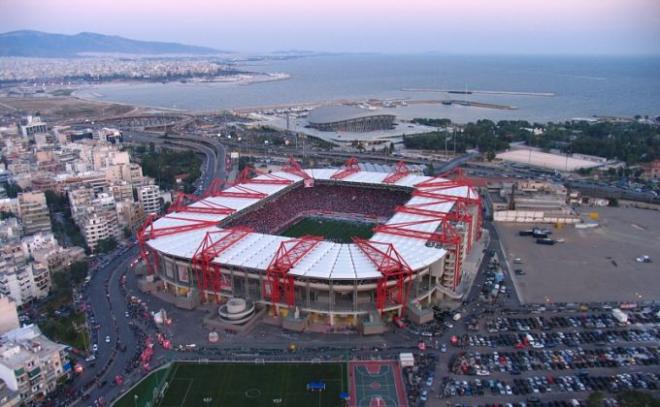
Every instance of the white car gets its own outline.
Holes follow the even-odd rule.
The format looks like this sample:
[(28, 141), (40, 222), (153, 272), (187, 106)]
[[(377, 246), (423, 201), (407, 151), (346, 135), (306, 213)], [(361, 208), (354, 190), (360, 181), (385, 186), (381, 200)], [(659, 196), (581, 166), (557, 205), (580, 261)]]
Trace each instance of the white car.
[(98, 351), (98, 346), (97, 344), (93, 344), (92, 349), (94, 352)]
[(110, 340), (110, 336), (106, 336), (105, 338), (105, 342), (108, 343), (110, 343), (111, 339)]

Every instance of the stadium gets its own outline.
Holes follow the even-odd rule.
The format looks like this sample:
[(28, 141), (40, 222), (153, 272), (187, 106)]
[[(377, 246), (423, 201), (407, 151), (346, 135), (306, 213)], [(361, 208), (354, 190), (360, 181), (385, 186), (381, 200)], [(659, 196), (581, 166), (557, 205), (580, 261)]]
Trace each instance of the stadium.
[(325, 106), (319, 107), (311, 111), (307, 118), (310, 127), (314, 128), (321, 131), (336, 132), (350, 132), (361, 133), (382, 130), (388, 130), (394, 128), (395, 115), (371, 111), (356, 107), (343, 105), (338, 105), (334, 106)]
[(459, 287), (463, 276), (463, 262), (481, 233), (481, 201), (474, 186), (462, 176), (450, 179), (412, 174), (402, 162), (390, 173), (362, 171), (354, 158), (338, 169), (303, 169), (293, 159), (278, 172), (259, 174), (248, 166), (230, 188), (222, 189), (215, 182), (202, 197), (179, 195), (166, 216), (156, 219), (150, 217), (137, 235), (147, 273), (141, 284), (143, 290), (153, 292), (183, 308), (192, 309), (201, 305), (224, 304), (231, 299), (264, 310), (286, 328), (301, 330), (312, 324), (355, 326), (365, 333), (382, 332), (385, 322), (404, 314), (412, 320), (422, 319), (420, 311), (442, 299), (460, 299)]

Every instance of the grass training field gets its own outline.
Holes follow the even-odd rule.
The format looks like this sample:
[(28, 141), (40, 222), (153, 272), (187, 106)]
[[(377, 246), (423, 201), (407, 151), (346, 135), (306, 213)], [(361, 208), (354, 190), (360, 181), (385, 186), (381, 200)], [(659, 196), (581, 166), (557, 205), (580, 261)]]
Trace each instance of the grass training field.
[[(146, 379), (146, 385), (142, 387), (143, 382), (132, 391), (124, 395), (117, 403), (116, 407), (135, 407), (134, 394), (139, 394), (138, 406), (143, 407), (148, 401), (152, 407), (194, 407), (269, 406), (314, 407), (343, 406), (344, 401), (340, 399), (340, 393), (348, 391), (347, 365), (340, 363), (298, 364), (290, 363), (267, 363), (263, 364), (245, 363), (213, 363), (203, 364), (182, 362), (172, 364), (167, 374), (162, 398), (155, 402), (141, 398), (153, 393), (154, 380)], [(327, 386), (324, 391), (307, 391), (307, 383), (321, 381)]]
[(300, 220), (281, 232), (280, 235), (290, 237), (298, 237), (306, 235), (311, 235), (322, 236), (327, 240), (339, 243), (348, 243), (352, 242), (352, 237), (358, 237), (366, 239), (370, 238), (373, 234), (372, 230), (375, 225), (375, 223), (353, 221), (314, 217), (308, 217)]

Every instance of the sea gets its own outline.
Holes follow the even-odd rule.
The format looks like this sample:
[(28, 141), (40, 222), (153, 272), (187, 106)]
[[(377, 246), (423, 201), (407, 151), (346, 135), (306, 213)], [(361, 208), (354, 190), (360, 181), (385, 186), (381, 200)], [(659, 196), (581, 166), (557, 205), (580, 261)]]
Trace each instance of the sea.
[[(240, 69), (257, 72), (286, 73), (291, 77), (284, 80), (246, 84), (228, 83), (132, 83), (101, 85), (80, 89), (74, 95), (84, 98), (197, 112), (213, 112), (240, 108), (310, 103), (328, 103), (340, 100), (395, 99), (436, 101), (435, 103), (411, 104), (390, 109), (401, 118), (408, 119), (416, 117), (447, 118), (459, 123), (483, 119), (521, 119), (538, 122), (559, 121), (597, 116), (631, 117), (637, 115), (660, 116), (660, 57), (492, 56), (344, 54), (264, 61), (240, 65)], [(405, 88), (440, 89), (551, 93), (555, 96), (472, 94), (452, 94), (424, 91), (404, 91)], [(442, 105), (437, 100), (450, 99), (514, 106), (515, 110), (503, 110), (454, 104)]]

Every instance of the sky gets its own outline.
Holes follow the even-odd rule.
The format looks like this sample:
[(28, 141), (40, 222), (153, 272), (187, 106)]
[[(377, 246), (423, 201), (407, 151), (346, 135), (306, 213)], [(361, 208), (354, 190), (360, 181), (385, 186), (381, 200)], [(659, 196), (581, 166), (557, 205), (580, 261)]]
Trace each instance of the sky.
[(70, 34), (86, 31), (122, 36), (135, 39), (179, 42), (241, 52), (257, 52), (293, 49), (336, 52), (410, 53), (433, 52), (456, 54), (582, 54), (617, 55), (660, 54), (660, 0), (231, 0), (0, 0), (0, 32), (27, 29)]

